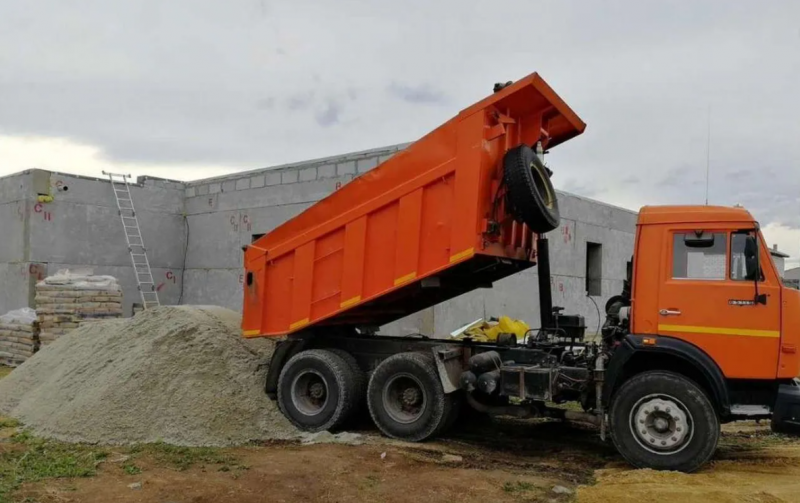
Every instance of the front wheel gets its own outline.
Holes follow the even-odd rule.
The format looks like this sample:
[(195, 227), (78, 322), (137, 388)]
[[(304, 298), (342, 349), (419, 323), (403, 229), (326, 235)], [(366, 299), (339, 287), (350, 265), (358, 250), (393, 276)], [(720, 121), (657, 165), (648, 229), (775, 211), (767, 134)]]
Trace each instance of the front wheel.
[(636, 467), (687, 472), (695, 471), (709, 460), (715, 451), (720, 436), (720, 425), (715, 409), (702, 389), (692, 381), (678, 374), (665, 371), (649, 371), (634, 376), (624, 383), (615, 393), (610, 410), (610, 428), (615, 446), (625, 459)]

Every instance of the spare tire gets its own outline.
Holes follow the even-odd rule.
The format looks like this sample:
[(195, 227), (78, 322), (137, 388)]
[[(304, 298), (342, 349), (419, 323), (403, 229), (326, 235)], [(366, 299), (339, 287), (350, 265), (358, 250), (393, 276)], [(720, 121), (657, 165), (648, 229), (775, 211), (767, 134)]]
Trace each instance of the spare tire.
[(517, 220), (526, 224), (533, 232), (544, 233), (554, 230), (559, 226), (560, 216), (557, 197), (546, 168), (543, 163), (531, 148), (526, 145), (521, 145), (507, 151), (504, 157), (504, 183), (506, 187), (506, 201), (509, 213)]

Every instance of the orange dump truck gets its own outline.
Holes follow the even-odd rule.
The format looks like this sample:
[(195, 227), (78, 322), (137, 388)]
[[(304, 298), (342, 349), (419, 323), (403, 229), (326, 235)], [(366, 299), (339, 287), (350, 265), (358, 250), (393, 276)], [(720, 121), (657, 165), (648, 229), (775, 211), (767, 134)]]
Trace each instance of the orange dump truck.
[[(464, 406), (489, 414), (557, 418), (596, 424), (604, 439), (608, 431), (621, 454), (635, 466), (691, 471), (705, 463), (715, 451), (721, 423), (735, 420), (771, 418), (775, 430), (790, 430), (800, 424), (800, 389), (792, 379), (800, 373), (800, 292), (783, 287), (754, 218), (745, 209), (714, 207), (646, 207), (640, 212), (634, 254), (623, 291), (605, 304), (606, 320), (598, 341), (586, 342), (584, 319), (552, 306), (547, 233), (559, 225), (558, 201), (543, 160), (544, 152), (580, 134), (586, 125), (536, 73), (513, 83), (495, 85), (495, 93), (466, 109), (380, 166), (361, 176), (245, 248), (244, 337), (279, 337), (265, 388), (293, 425), (311, 431), (343, 428), (364, 403), (377, 427), (388, 436), (411, 441), (423, 441), (449, 428)], [(378, 335), (380, 326), (535, 265), (538, 269), (540, 326), (521, 338), (503, 333), (492, 343)], [(580, 402), (584, 412), (551, 406), (571, 401)]]

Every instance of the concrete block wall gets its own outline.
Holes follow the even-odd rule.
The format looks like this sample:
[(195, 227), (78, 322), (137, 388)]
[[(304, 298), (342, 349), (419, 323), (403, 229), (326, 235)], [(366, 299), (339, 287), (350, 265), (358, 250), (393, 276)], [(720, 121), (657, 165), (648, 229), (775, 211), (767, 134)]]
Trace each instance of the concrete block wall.
[[(93, 269), (95, 274), (108, 274), (116, 277), (123, 288), (125, 300), (124, 309), (129, 313), (133, 303), (140, 301), (124, 233), (111, 186), (107, 180), (33, 170), (19, 175), (0, 179), (3, 185), (16, 178), (27, 180), (19, 189), (16, 207), (1, 210), (0, 219), (4, 234), (7, 226), (23, 244), (21, 254), (18, 245), (0, 248), (0, 264), (6, 261), (5, 255), (15, 260), (5, 263), (15, 276), (9, 284), (15, 288), (3, 288), (6, 292), (21, 289), (13, 298), (0, 299), (0, 311), (33, 305), (34, 283), (60, 269)], [(184, 187), (183, 183), (144, 177), (130, 187), (140, 226), (162, 302), (173, 305), (179, 301), (185, 245), (185, 224), (183, 202)], [(51, 202), (37, 202), (37, 196), (44, 192), (54, 196)]]
[(30, 218), (32, 177), (28, 172), (0, 178), (0, 314), (29, 305), (33, 283), (30, 272), (27, 226)]

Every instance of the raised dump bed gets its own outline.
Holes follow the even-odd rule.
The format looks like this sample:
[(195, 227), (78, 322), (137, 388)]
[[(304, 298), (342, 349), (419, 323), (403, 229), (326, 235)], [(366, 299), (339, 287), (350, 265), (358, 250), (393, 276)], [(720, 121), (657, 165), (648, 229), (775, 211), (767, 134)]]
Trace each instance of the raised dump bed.
[(245, 252), (244, 335), (249, 337), (282, 335), (309, 328), (340, 325), (377, 327), (532, 266), (535, 258), (534, 234), (528, 226), (512, 218), (506, 204), (507, 179), (503, 184), (503, 163), (506, 152), (521, 144), (549, 149), (581, 133), (586, 126), (536, 72), (479, 101), (387, 161), (353, 181), (253, 243)]

